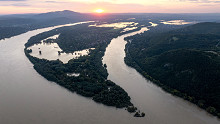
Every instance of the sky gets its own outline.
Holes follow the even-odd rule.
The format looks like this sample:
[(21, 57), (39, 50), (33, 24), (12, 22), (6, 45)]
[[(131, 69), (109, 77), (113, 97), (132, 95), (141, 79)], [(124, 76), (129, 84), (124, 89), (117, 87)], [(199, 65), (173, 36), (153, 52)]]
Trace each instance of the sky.
[(70, 10), (83, 13), (91, 13), (95, 12), (96, 9), (102, 9), (107, 13), (220, 13), (220, 0), (0, 0), (0, 14), (9, 14), (38, 13), (42, 13), (52, 11)]

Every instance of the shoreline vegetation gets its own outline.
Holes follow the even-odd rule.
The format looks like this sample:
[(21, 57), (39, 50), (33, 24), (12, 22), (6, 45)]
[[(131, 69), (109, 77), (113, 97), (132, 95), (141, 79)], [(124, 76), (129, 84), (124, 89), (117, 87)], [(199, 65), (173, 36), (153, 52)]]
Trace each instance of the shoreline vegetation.
[[(219, 23), (200, 23), (184, 28), (164, 33), (155, 34), (151, 32), (147, 32), (146, 34), (142, 35), (137, 35), (132, 37), (124, 38), (127, 42), (125, 50), (126, 56), (124, 60), (127, 65), (134, 68), (142, 75), (147, 79), (151, 81), (160, 87), (165, 91), (175, 96), (177, 96), (192, 103), (205, 110), (209, 113), (220, 118), (219, 103), (219, 98), (217, 94), (219, 93), (219, 87), (218, 83), (219, 79), (219, 54), (219, 48), (215, 46), (219, 42), (218, 40), (220, 37), (218, 34), (217, 29), (220, 25)], [(207, 94), (192, 95), (196, 89), (199, 89), (195, 92), (200, 92), (199, 90), (206, 92), (211, 92), (216, 95), (211, 96)], [(203, 28), (206, 27), (207, 29), (205, 33), (201, 32), (197, 33), (199, 28)], [(186, 33), (191, 32), (192, 34), (184, 36), (183, 34), (179, 35), (179, 32), (186, 34)], [(169, 41), (170, 36), (174, 43), (162, 43), (165, 42)], [(189, 44), (192, 49), (187, 46), (187, 48), (183, 47)], [(180, 49), (178, 43), (182, 44)], [(166, 50), (168, 49), (171, 44), (170, 51)], [(152, 42), (153, 40), (154, 44), (147, 43)], [(159, 38), (159, 42), (155, 41)], [(161, 52), (162, 50), (169, 52)], [(194, 89), (193, 85), (197, 85)], [(200, 82), (203, 82), (201, 87)], [(154, 54), (160, 52), (162, 53), (158, 54)], [(188, 85), (184, 87), (185, 83)], [(186, 87), (191, 88), (193, 89), (184, 88)], [(180, 90), (185, 89), (184, 92)], [(152, 44), (153, 48), (150, 48)], [(172, 77), (168, 77), (169, 74)], [(205, 34), (208, 33), (213, 33), (211, 34)], [(177, 82), (173, 84), (172, 82)], [(169, 46), (165, 46), (168, 44)], [(213, 52), (206, 52), (211, 51)]]
[[(39, 34), (30, 38), (28, 42), (25, 45), (24, 51), (27, 57), (34, 65), (34, 69), (40, 74), (48, 80), (55, 82), (59, 85), (67, 89), (72, 92), (75, 92), (85, 97), (89, 97), (96, 102), (101, 103), (108, 106), (112, 106), (118, 108), (126, 108), (127, 112), (134, 113), (134, 117), (144, 117), (145, 113), (141, 112), (130, 102), (131, 98), (128, 95), (126, 91), (119, 86), (113, 82), (107, 79), (108, 74), (106, 68), (107, 66), (102, 64), (102, 58), (104, 54), (106, 48), (113, 38), (115, 38), (121, 35), (121, 30), (116, 30), (112, 28), (96, 27), (88, 27), (88, 24), (79, 25), (68, 27), (63, 27)], [(27, 48), (50, 36), (56, 35), (57, 34), (61, 34), (58, 38), (53, 41), (50, 41), (53, 39), (48, 39), (48, 42), (56, 42), (65, 52), (72, 52), (77, 50), (81, 50), (87, 48), (95, 48), (94, 50), (90, 50), (89, 56), (82, 56), (77, 59), (72, 59), (66, 64), (64, 64), (59, 60), (50, 61), (45, 59), (39, 59), (30, 55), (31, 51), (33, 51)], [(78, 76), (67, 76), (71, 73), (76, 73), (81, 74)]]

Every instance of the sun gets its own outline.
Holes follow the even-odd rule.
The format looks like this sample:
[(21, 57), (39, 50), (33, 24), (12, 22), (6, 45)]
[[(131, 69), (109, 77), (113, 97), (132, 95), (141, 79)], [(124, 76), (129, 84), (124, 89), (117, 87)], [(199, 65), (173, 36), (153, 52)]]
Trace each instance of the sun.
[(94, 11), (97, 13), (103, 13), (105, 11), (102, 9), (98, 9)]

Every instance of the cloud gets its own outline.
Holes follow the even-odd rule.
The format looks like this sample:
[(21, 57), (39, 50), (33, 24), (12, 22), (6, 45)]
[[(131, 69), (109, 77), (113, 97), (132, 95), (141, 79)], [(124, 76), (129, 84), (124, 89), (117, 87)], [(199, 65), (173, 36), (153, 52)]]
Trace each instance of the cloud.
[(16, 6), (20, 7), (31, 6), (29, 4), (23, 3), (13, 3), (15, 4), (10, 4), (10, 6)]
[(25, 0), (0, 0), (1, 1), (27, 1)]
[(220, 3), (220, 0), (178, 0), (182, 2), (186, 2), (199, 3)]
[(20, 7), (24, 7), (31, 6), (31, 5), (24, 3), (12, 3), (10, 4), (1, 4), (0, 6), (11, 6)]
[(59, 1), (55, 1), (49, 0), (50, 1), (45, 1), (43, 2), (50, 3), (68, 3), (70, 2), (65, 2), (61, 1), (63, 2)]
[(44, 2), (51, 3), (60, 3), (57, 1), (46, 1)]
[(170, 0), (65, 0), (68, 1), (76, 2), (85, 3), (98, 3), (102, 2), (114, 4), (134, 4), (149, 5), (156, 4), (165, 3), (169, 1)]

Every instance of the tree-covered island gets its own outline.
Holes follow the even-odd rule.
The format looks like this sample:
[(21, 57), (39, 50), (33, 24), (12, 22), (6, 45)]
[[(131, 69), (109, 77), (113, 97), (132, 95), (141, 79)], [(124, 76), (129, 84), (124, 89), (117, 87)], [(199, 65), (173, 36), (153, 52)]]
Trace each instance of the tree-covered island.
[[(40, 74), (48, 80), (56, 83), (72, 92), (75, 92), (83, 96), (92, 98), (95, 102), (101, 103), (108, 106), (113, 106), (117, 108), (126, 108), (130, 113), (136, 112), (134, 117), (144, 117), (145, 113), (138, 112), (137, 108), (131, 103), (131, 99), (126, 91), (119, 86), (113, 82), (107, 79), (108, 74), (106, 69), (106, 65), (103, 65), (102, 60), (106, 48), (110, 41), (121, 34), (122, 29), (116, 29), (109, 27), (89, 27), (89, 24), (82, 24), (78, 25), (69, 27), (63, 27), (39, 34), (30, 38), (28, 42), (25, 45), (25, 54), (34, 65), (34, 69)], [(50, 61), (45, 59), (41, 59), (34, 57), (29, 54), (33, 51), (27, 48), (33, 45), (40, 43), (40, 41), (56, 34), (60, 34), (57, 39), (48, 39), (43, 42), (56, 42), (63, 51), (61, 52), (72, 52), (85, 49), (91, 48), (95, 48), (94, 50), (90, 50), (89, 56), (82, 56), (77, 59), (72, 59), (66, 64), (65, 64), (59, 60)], [(76, 73), (81, 74), (78, 76), (68, 76), (72, 73)], [(135, 110), (130, 111), (133, 107)]]

